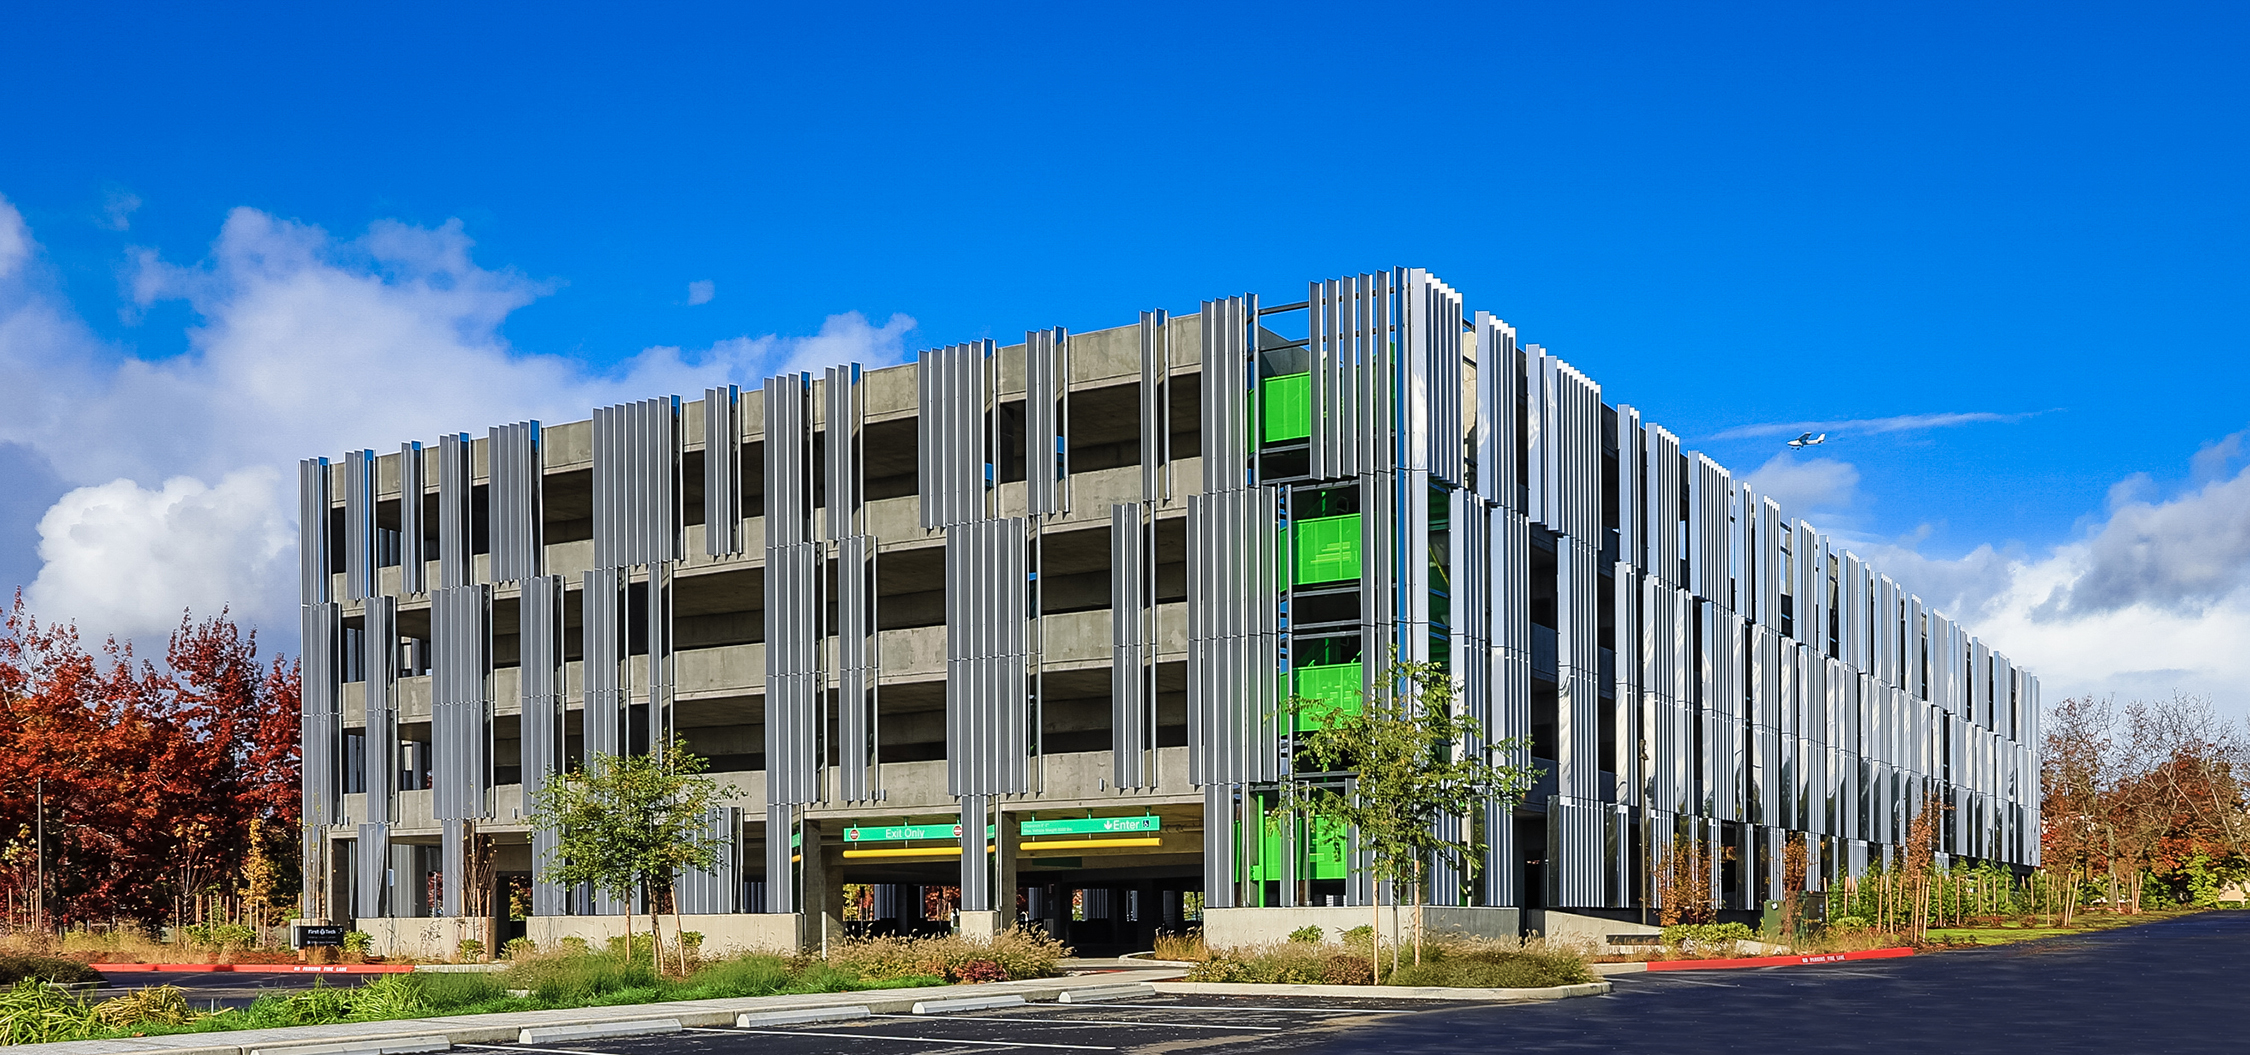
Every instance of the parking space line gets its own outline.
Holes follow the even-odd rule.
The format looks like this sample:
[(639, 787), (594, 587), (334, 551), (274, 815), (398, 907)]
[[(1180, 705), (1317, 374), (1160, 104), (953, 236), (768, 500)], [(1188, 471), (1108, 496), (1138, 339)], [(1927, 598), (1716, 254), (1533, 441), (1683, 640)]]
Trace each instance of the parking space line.
[[(511, 1045), (496, 1045), (461, 1043), (456, 1042), (453, 1046), (457, 1048), (474, 1048), (498, 1051), (525, 1052), (540, 1053), (544, 1055), (615, 1055), (615, 1053), (596, 1052), (572, 1049), (560, 1049)], [(617, 1039), (647, 1039), (645, 1035), (641, 1037)]]
[[(1178, 1010), (1300, 1012), (1346, 1014), (1413, 1014), (1425, 1009), (1397, 1009), (1310, 1007), (1254, 1005), (1229, 1005), (1135, 1004), (1104, 1002), (1102, 1008), (1136, 1008)], [(1041, 1009), (1052, 1005), (1027, 1005), (1026, 1010)]]
[[(1159, 1026), (1167, 1028), (1257, 1031), (1285, 1031), (1288, 1027), (1215, 1025), (1211, 1024), (1162, 1022), (1129, 1019), (1097, 1020), (1034, 1018), (1019, 1016), (994, 1016), (946, 1015), (946, 1021), (984, 1021), (1024, 1023), (1046, 1026), (1077, 1026), (1081, 1028), (1091, 1028), (1129, 1026)], [(875, 1014), (874, 1018), (901, 1018), (928, 1021), (930, 1016), (887, 1014)]]
[[(1116, 1051), (1121, 1049), (1117, 1047), (1025, 1042), (1021, 1041), (985, 1041), (943, 1037), (902, 1036), (869, 1032), (828, 1032), (799, 1030), (719, 1029), (689, 1027), (688, 1032), (814, 1037), (851, 1039), (882, 1040), (950, 1045), (964, 1045), (986, 1047), (1014, 1047), (1073, 1050)], [(580, 1052), (567, 1055), (609, 1055), (605, 1053)]]

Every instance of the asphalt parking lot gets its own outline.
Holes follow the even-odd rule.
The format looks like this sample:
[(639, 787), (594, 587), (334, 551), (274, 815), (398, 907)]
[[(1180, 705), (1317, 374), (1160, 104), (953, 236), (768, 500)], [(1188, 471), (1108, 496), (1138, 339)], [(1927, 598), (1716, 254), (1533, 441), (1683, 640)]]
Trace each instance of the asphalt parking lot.
[(814, 1055), (921, 1055), (925, 1053), (1036, 1052), (1168, 1052), (1201, 1049), (1236, 1051), (1248, 1046), (1289, 1046), (1372, 1026), (1384, 1018), (1432, 1010), (1428, 1001), (1154, 996), (1087, 1004), (1033, 1003), (1009, 1007), (923, 1014), (881, 1014), (846, 1020), (740, 1028), (694, 1029), (662, 1036), (609, 1038), (552, 1045), (456, 1045), (456, 1051), (484, 1055), (515, 1051), (547, 1055)]
[(1828, 1052), (2239, 1053), (2250, 1051), (2250, 988), (2242, 969), (2250, 959), (2250, 911), (2219, 911), (2104, 932), (1896, 959), (1768, 969), (1667, 972), (1616, 976), (1610, 995), (1533, 1005), (1458, 1007), (1384, 1020), (1370, 1033), (1305, 1037), (1287, 1050), (1342, 1053), (1379, 1049), (1387, 1055), (1430, 1055), (1505, 1049), (1512, 1052), (1661, 1052), (1670, 1055), (1728, 1052)]

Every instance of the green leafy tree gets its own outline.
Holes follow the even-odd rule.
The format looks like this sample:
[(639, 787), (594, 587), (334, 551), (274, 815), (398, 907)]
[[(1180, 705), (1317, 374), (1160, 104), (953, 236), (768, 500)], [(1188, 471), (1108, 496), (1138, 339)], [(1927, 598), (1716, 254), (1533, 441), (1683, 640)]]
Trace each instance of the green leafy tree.
[[(1454, 680), (1437, 665), (1399, 660), (1395, 656), (1356, 710), (1293, 697), (1288, 705), (1301, 714), (1319, 714), (1316, 727), (1298, 737), (1295, 754), (1317, 770), (1355, 774), (1349, 789), (1291, 782), (1274, 812), (1358, 830), (1360, 844), (1370, 852), (1369, 870), (1379, 886), (1373, 915), (1379, 925), (1383, 888), (1409, 890), (1419, 910), (1432, 865), (1449, 862), (1467, 876), (1476, 873), (1487, 847), (1471, 825), (1462, 825), (1459, 839), (1442, 835), (1441, 819), (1468, 817), (1490, 803), (1520, 801), (1535, 775), (1531, 768), (1502, 761), (1523, 745), (1513, 740), (1485, 743), (1479, 722), (1459, 710)], [(1422, 956), (1420, 927), (1416, 929), (1416, 961)]]
[(626, 757), (597, 757), (589, 767), (555, 774), (535, 792), (532, 823), (559, 836), (553, 860), (539, 862), (543, 879), (566, 886), (583, 882), (627, 903), (627, 949), (634, 929), (631, 907), (635, 893), (646, 896), (652, 912), (653, 964), (661, 974), (664, 958), (657, 913), (659, 893), (670, 891), (675, 875), (684, 870), (710, 868), (716, 859), (719, 843), (705, 831), (706, 816), (722, 797), (718, 782), (703, 775), (707, 762), (676, 739), (661, 751)]

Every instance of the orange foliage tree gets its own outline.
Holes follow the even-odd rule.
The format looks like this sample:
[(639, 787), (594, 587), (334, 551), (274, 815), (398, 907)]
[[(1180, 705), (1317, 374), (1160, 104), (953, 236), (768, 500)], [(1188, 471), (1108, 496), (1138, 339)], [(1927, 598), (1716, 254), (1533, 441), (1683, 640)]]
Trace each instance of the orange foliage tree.
[[(137, 657), (129, 644), (109, 638), (96, 653), (86, 648), (75, 625), (38, 621), (19, 595), (0, 626), (0, 769), (0, 873), (10, 925), (29, 925), (38, 860), (46, 860), (45, 924), (130, 921), (151, 925), (200, 921), (215, 912), (258, 922), (234, 897), (253, 854), (253, 821), (265, 832), (294, 832), (297, 826), (299, 671), (293, 659), (260, 662), (255, 636), (224, 613), (199, 621), (184, 613), (160, 665)], [(294, 870), (295, 839), (279, 838), (260, 848), (285, 870)], [(37, 819), (35, 797), (44, 785), (46, 839), (43, 856), (32, 843)]]

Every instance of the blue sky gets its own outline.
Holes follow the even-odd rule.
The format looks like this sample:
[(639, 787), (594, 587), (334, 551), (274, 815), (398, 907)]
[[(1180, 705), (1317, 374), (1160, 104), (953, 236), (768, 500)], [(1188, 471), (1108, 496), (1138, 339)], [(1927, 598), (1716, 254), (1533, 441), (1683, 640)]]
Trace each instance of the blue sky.
[[(0, 75), (0, 186), (23, 247), (0, 276), (0, 403), (20, 424), (0, 433), (0, 571), (50, 603), (142, 633), (153, 612), (220, 600), (286, 625), (270, 571), (286, 564), (286, 524), (240, 512), (281, 492), (249, 469), (537, 413), (578, 418), (587, 404), (846, 354), (872, 359), (1041, 325), (1093, 329), (1240, 290), (1290, 298), (1308, 279), (1397, 264), (1424, 265), (1696, 446), (1794, 500), (1791, 510), (1846, 534), (2035, 667), (2046, 657), (2072, 691), (2211, 691), (2238, 702), (2246, 662), (2209, 659), (2250, 627), (2250, 491), (2236, 434), (2245, 430), (2245, 16), (2231, 6), (1489, 5), (1403, 9), (1296, 6), (666, 8), (383, 6), (342, 13), (234, 4), (224, 16), (149, 7), (14, 12)], [(172, 592), (102, 580), (135, 517), (257, 543), (258, 575), (186, 575)], [(387, 363), (468, 363), (483, 390), (431, 404)], [(1773, 460), (1796, 422), (1833, 434), (1822, 452)], [(350, 378), (351, 408), (315, 407), (319, 385)]]

